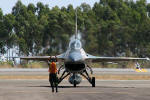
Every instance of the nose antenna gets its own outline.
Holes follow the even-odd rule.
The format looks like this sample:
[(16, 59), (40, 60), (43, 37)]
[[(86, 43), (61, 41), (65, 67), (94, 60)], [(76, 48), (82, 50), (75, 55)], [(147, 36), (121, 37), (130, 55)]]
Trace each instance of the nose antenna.
[(77, 8), (76, 10), (76, 14), (75, 12), (76, 17), (76, 21), (75, 28), (76, 26), (75, 33), (75, 39), (77, 39)]

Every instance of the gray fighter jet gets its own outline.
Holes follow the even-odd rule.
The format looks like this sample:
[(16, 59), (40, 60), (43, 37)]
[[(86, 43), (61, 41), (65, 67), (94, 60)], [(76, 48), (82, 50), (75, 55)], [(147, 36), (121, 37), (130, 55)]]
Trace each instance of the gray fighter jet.
[(69, 78), (69, 82), (74, 85), (74, 87), (82, 81), (82, 77), (81, 76), (85, 77), (89, 82), (92, 86), (93, 87), (95, 87), (95, 77), (90, 77), (90, 76), (87, 70), (90, 70), (91, 74), (93, 73), (92, 68), (88, 65), (90, 61), (91, 62), (108, 62), (125, 61), (130, 61), (145, 60), (149, 60), (149, 58), (141, 58), (123, 57), (104, 57), (94, 56), (87, 53), (86, 53), (82, 47), (82, 44), (80, 40), (77, 35), (78, 35), (77, 30), (77, 14), (76, 17), (76, 27), (75, 38), (70, 41), (68, 49), (63, 53), (59, 55), (53, 56), (39, 56), (25, 57), (21, 57), (21, 59), (30, 60), (36, 60), (50, 62), (48, 61), (52, 59), (54, 60), (58, 59), (58, 62), (63, 62), (63, 65), (59, 67), (58, 72), (59, 75), (60, 71), (64, 71), (63, 72), (59, 78), (59, 83), (65, 78), (68, 76), (70, 76)]

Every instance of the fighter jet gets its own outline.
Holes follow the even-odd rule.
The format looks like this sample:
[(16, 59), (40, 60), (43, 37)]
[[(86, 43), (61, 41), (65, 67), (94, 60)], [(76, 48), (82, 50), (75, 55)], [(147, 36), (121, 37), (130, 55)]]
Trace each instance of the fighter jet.
[(60, 66), (58, 70), (58, 74), (61, 72), (59, 71), (63, 71), (61, 75), (58, 79), (60, 84), (65, 77), (70, 76), (69, 79), (68, 79), (71, 84), (73, 84), (74, 87), (76, 87), (76, 85), (80, 84), (82, 80), (82, 76), (87, 79), (92, 86), (93, 87), (95, 87), (95, 77), (91, 77), (88, 70), (90, 70), (91, 74), (93, 73), (92, 69), (89, 65), (89, 62), (107, 62), (124, 61), (130, 61), (145, 60), (149, 60), (149, 58), (141, 58), (123, 57), (106, 57), (94, 56), (87, 53), (86, 53), (82, 47), (82, 45), (81, 41), (78, 37), (77, 26), (77, 13), (76, 16), (76, 23), (75, 38), (71, 40), (70, 40), (68, 49), (63, 53), (59, 55), (53, 56), (37, 56), (25, 57), (21, 57), (21, 59), (30, 60), (36, 60), (49, 62), (49, 60), (56, 60), (56, 58), (58, 62), (63, 62), (63, 65)]

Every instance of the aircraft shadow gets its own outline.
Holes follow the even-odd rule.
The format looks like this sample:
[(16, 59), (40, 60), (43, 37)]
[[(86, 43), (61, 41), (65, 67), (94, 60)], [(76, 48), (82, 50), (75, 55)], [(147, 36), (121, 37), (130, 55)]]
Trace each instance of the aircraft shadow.
[[(58, 88), (93, 88), (93, 87), (89, 86), (75, 86), (77, 87), (69, 86), (58, 86)], [(134, 87), (120, 87), (106, 86), (97, 86), (95, 87), (94, 88), (136, 88)], [(51, 86), (47, 86), (41, 85), (39, 86), (26, 86), (29, 87), (40, 87), (51, 88)]]
[[(75, 86), (77, 87), (69, 86), (58, 86), (58, 88), (89, 88), (91, 86)], [(42, 87), (51, 88), (51, 86), (45, 86), (39, 85), (41, 86), (26, 86), (29, 87)]]

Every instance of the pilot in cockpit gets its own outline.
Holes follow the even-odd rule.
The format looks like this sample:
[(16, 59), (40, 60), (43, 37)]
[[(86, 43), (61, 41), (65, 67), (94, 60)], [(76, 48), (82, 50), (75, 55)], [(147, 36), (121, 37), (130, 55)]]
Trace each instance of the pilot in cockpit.
[(81, 47), (81, 42), (79, 40), (75, 40), (71, 42), (69, 46), (71, 49), (80, 49)]

